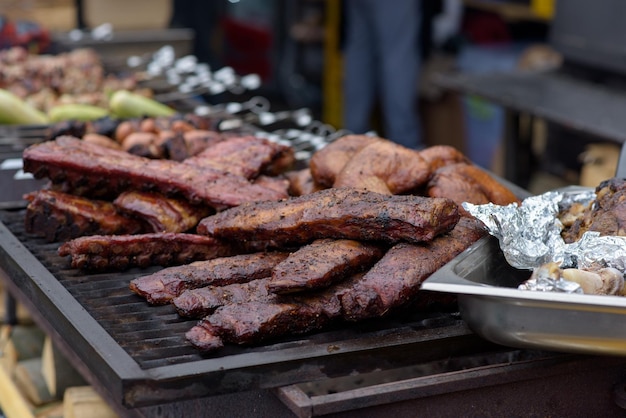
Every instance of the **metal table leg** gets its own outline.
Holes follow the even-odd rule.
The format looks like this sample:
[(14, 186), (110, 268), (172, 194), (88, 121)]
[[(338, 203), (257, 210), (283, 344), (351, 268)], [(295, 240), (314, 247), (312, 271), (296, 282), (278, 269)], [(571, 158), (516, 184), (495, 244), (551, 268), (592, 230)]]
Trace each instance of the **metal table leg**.
[(15, 298), (7, 291), (5, 291), (5, 323), (8, 325), (17, 325), (17, 303)]
[(519, 112), (508, 109), (505, 114), (504, 150), (505, 160), (504, 175), (506, 179), (523, 188), (527, 188), (530, 182), (534, 161), (532, 150), (532, 116), (528, 128), (523, 130), (520, 121), (522, 116)]

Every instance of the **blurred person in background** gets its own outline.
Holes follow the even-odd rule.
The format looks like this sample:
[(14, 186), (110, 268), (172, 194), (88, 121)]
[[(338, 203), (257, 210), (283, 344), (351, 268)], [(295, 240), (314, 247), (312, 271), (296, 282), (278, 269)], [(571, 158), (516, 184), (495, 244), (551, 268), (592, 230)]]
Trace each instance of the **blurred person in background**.
[(418, 82), (421, 57), (420, 48), (421, 0), (345, 0), (344, 7), (345, 14), (344, 51), (344, 128), (358, 134), (366, 133), (371, 130), (371, 119), (375, 105), (379, 102), (382, 115), (383, 136), (397, 143), (410, 148), (419, 149), (424, 147), (418, 110)]
[(169, 28), (188, 28), (194, 30), (194, 36), (192, 48), (192, 54), (197, 58), (199, 62), (207, 63), (212, 67), (220, 67), (221, 63), (218, 56), (214, 50), (212, 43), (220, 23), (220, 19), (223, 15), (227, 4), (225, 1), (208, 0), (172, 0), (171, 5), (171, 14), (169, 24)]

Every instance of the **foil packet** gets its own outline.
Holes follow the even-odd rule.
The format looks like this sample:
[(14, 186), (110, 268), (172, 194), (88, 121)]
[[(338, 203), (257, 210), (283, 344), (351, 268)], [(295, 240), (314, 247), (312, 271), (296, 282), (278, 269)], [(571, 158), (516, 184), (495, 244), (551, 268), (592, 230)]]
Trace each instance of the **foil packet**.
[[(562, 268), (574, 268), (583, 269), (601, 265), (615, 268), (622, 273), (626, 272), (626, 237), (618, 236), (602, 236), (597, 232), (590, 231), (583, 234), (582, 238), (576, 242), (567, 244), (560, 235), (563, 227), (557, 215), (561, 209), (575, 203), (586, 205), (593, 204), (596, 196), (594, 189), (573, 186), (524, 199), (520, 205), (512, 204), (504, 206), (492, 204), (476, 205), (465, 202), (463, 208), (483, 223), (490, 234), (499, 240), (500, 247), (508, 263), (515, 268), (534, 271), (546, 263), (555, 262)], [(581, 293), (580, 287), (575, 283), (562, 279), (556, 280), (541, 276), (525, 282), (519, 288), (525, 290), (548, 291), (575, 293)]]

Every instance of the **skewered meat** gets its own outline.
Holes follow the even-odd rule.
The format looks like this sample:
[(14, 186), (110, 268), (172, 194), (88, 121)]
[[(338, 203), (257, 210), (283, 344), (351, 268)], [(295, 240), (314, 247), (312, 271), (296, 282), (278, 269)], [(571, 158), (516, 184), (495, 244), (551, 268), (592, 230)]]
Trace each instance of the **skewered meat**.
[(33, 173), (36, 178), (48, 177), (55, 183), (63, 182), (71, 189), (82, 187), (93, 190), (105, 190), (116, 196), (128, 189), (151, 191), (157, 191), (166, 195), (182, 195), (193, 203), (200, 203), (220, 209), (258, 200), (278, 200), (286, 196), (274, 190), (252, 184), (245, 179), (228, 173), (208, 168), (202, 168), (167, 160), (153, 160), (131, 155), (122, 151), (114, 150), (86, 143), (71, 137), (60, 137), (55, 140), (33, 145), (23, 151), (24, 171)]
[(120, 211), (136, 218), (144, 220), (151, 228), (151, 232), (185, 232), (194, 229), (200, 220), (211, 213), (212, 209), (206, 206), (200, 205), (194, 205), (185, 200), (179, 199), (168, 198), (160, 194), (134, 191), (128, 191), (122, 193), (115, 199), (113, 203)]
[(45, 238), (48, 242), (65, 241), (85, 235), (100, 234), (134, 234), (146, 231), (148, 226), (139, 220), (128, 217), (118, 212), (115, 206), (109, 202), (92, 200), (55, 191), (42, 189), (29, 197), (30, 201), (26, 209), (25, 222), (25, 228), (26, 232)]
[(280, 336), (290, 334), (300, 334), (320, 329), (341, 317), (341, 308), (337, 294), (343, 290), (352, 286), (359, 280), (360, 274), (320, 292), (298, 295), (269, 295), (267, 299), (261, 298), (240, 303), (230, 303), (219, 307), (211, 314), (202, 319), (186, 333), (186, 338), (196, 347), (204, 351), (210, 351), (218, 349), (223, 346), (224, 341), (239, 344), (246, 344), (257, 343)]
[(336, 177), (357, 152), (369, 144), (379, 141), (381, 138), (363, 135), (347, 135), (336, 140), (313, 154), (310, 161), (310, 169), (315, 182), (325, 187), (332, 187), (335, 182)]
[(80, 138), (88, 134), (96, 134), (105, 136), (114, 140), (114, 133), (120, 123), (118, 119), (107, 117), (105, 117), (90, 121), (85, 121), (73, 120), (58, 122), (47, 128), (44, 140), (52, 140), (60, 136), (72, 136)]
[(186, 290), (172, 300), (172, 303), (180, 315), (187, 317), (201, 318), (209, 314), (219, 307), (229, 304), (241, 303), (253, 301), (270, 301), (276, 296), (269, 292), (267, 287), (269, 279), (268, 277), (245, 282), (221, 286), (210, 286)]
[(419, 244), (400, 243), (391, 248), (353, 287), (346, 289), (338, 295), (341, 302), (344, 320), (357, 320), (381, 316), (392, 310), (408, 303), (415, 297), (425, 279), (481, 237), (485, 235), (485, 231), (475, 218), (463, 217), (452, 231), (447, 234), (441, 235), (430, 242)]
[(384, 251), (380, 246), (348, 240), (319, 239), (310, 244), (303, 247), (291, 254), (274, 268), (268, 287), (270, 292), (280, 294), (298, 292), (323, 288), (354, 274), (369, 268), (383, 255)]
[(202, 167), (209, 167), (234, 174), (248, 179), (252, 179), (256, 177), (268, 166), (281, 155), (289, 152), (293, 153), (293, 150), (289, 147), (272, 142), (266, 139), (249, 136), (235, 137), (228, 138), (209, 147), (195, 156), (188, 158), (183, 161), (186, 164)]
[(277, 252), (262, 252), (258, 253), (222, 257), (204, 261), (197, 261), (187, 265), (166, 268), (153, 274), (136, 278), (131, 281), (130, 288), (134, 293), (146, 298), (150, 304), (165, 304), (181, 294), (184, 290), (207, 286), (221, 286), (269, 277), (273, 268), (281, 261), (287, 257), (287, 253)]
[(80, 237), (62, 244), (57, 251), (60, 256), (71, 256), (71, 267), (83, 270), (124, 270), (131, 267), (168, 266), (186, 264), (194, 261), (205, 260), (238, 254), (231, 246), (212, 238), (195, 234), (175, 233), (151, 233), (149, 234), (123, 235), (97, 235)]
[(461, 163), (444, 166), (436, 170), (428, 183), (427, 192), (430, 197), (447, 197), (453, 200), (460, 206), (463, 202), (467, 202), (475, 204), (485, 204), (490, 202), (500, 205), (506, 205), (512, 203), (520, 203), (519, 199), (510, 189), (498, 182), (487, 173), (475, 165), (463, 163)]
[(426, 183), (430, 176), (431, 172), (428, 162), (421, 157), (419, 152), (405, 147), (388, 140), (380, 139), (359, 150), (345, 165), (337, 175), (333, 187), (355, 187), (386, 194), (402, 194), (416, 189)]
[(319, 238), (353, 239), (367, 241), (379, 241), (394, 242), (403, 241), (416, 242), (427, 241), (453, 228), (459, 218), (457, 205), (449, 199), (414, 196), (393, 196), (345, 188), (337, 189), (333, 188), (324, 190), (311, 194), (275, 202), (260, 202), (245, 204), (235, 207), (205, 218), (198, 224), (197, 232), (218, 238), (239, 241), (270, 241), (278, 245), (288, 245), (308, 243)]

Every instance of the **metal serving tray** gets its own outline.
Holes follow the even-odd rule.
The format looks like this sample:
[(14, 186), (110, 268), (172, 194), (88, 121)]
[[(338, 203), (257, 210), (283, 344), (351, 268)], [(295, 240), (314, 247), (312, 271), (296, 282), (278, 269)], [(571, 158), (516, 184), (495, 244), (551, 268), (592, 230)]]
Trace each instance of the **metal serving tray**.
[(428, 278), (421, 287), (425, 290), (458, 294), (458, 302), (461, 316), (475, 333), (492, 342), (512, 347), (531, 348), (586, 354), (626, 355), (626, 297), (558, 293), (518, 290), (517, 286), (530, 277), (531, 272), (511, 267), (506, 261), (496, 238), (489, 236), (480, 240)]

